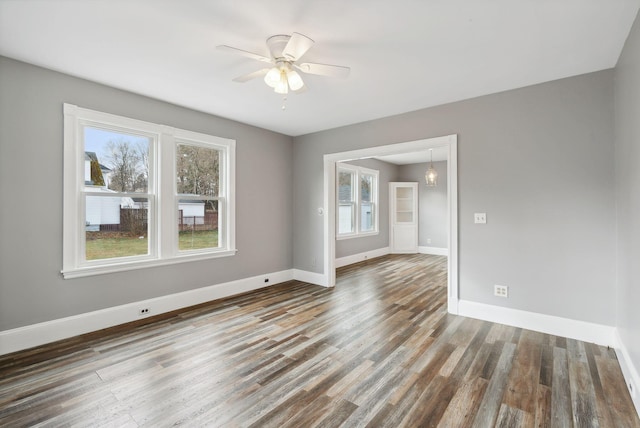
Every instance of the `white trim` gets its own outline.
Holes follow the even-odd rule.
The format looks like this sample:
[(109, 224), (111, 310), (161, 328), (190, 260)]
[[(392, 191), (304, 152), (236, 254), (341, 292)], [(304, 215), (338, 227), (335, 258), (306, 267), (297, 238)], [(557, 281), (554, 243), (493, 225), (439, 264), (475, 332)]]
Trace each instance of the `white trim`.
[(323, 184), (324, 196), (323, 252), (324, 262), (324, 282), (330, 287), (335, 286), (335, 263), (336, 229), (335, 220), (336, 200), (335, 187), (337, 162), (368, 158), (375, 156), (379, 156), (414, 152), (442, 146), (448, 147), (447, 171), (448, 212), (449, 216), (448, 233), (449, 237), (448, 278), (448, 311), (453, 314), (458, 314), (458, 235), (457, 188), (457, 134), (450, 135), (409, 142), (393, 144), (324, 155), (324, 180)]
[[(284, 270), (209, 286), (191, 290), (95, 311), (0, 332), (0, 355), (18, 351), (102, 329), (138, 320), (144, 318), (138, 314), (141, 308), (150, 308), (150, 312), (144, 316), (156, 315), (223, 298), (270, 286), (292, 280), (294, 275), (292, 270)], [(269, 279), (269, 283), (264, 283), (265, 279)]]
[(615, 341), (615, 327), (532, 312), (464, 300), (459, 300), (459, 315), (483, 320), (569, 338), (606, 346), (614, 347)]
[(618, 361), (625, 379), (625, 383), (632, 399), (637, 413), (640, 415), (640, 391), (637, 390), (640, 388), (640, 377), (638, 367), (635, 366), (626, 346), (619, 333), (619, 329), (616, 329), (615, 334), (616, 347), (615, 348)]
[(165, 259), (137, 260), (130, 263), (122, 262), (115, 264), (111, 264), (99, 266), (82, 267), (68, 271), (60, 271), (63, 275), (64, 279), (68, 279), (98, 275), (155, 267), (212, 259), (231, 256), (237, 253), (237, 249), (223, 251), (179, 254), (174, 257)]
[(346, 234), (336, 236), (336, 240), (340, 241), (345, 240), (370, 236), (374, 236), (379, 235), (379, 231), (375, 230), (377, 231), (370, 232), (366, 232)]
[(293, 279), (295, 280), (304, 282), (325, 287), (329, 287), (325, 279), (325, 275), (318, 273), (306, 271), (305, 270), (293, 269)]
[(459, 300), (458, 257), (458, 183), (457, 160), (457, 134), (449, 137), (447, 169), (447, 174), (448, 214), (448, 247), (449, 251), (448, 260), (448, 297), (447, 301), (449, 313), (458, 314), (459, 310), (458, 304)]
[(335, 260), (335, 267), (337, 268), (360, 262), (366, 260), (390, 254), (390, 247), (381, 248), (347, 256), (339, 258)]
[(419, 246), (417, 251), (421, 254), (437, 255), (446, 256), (448, 255), (448, 250), (447, 248), (435, 247), (423, 246)]
[(324, 268), (323, 278), (322, 282), (328, 287), (334, 287), (336, 280), (335, 265), (336, 223), (335, 218), (336, 189), (335, 185), (336, 179), (336, 162), (340, 159), (328, 159), (326, 154), (324, 157), (324, 205), (323, 209), (324, 215), (323, 225)]

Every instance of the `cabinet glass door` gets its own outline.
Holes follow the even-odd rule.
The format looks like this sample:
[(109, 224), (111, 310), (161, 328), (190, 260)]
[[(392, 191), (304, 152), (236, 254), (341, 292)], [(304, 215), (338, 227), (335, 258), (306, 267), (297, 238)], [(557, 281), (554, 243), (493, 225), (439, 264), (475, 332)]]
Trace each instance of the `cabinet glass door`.
[(398, 187), (396, 195), (396, 223), (414, 223), (414, 201), (415, 195), (412, 187)]

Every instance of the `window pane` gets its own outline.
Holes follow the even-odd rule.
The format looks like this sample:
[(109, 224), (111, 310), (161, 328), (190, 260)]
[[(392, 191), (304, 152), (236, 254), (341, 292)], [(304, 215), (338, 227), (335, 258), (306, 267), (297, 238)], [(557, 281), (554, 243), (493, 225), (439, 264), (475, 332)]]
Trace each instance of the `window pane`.
[(185, 144), (179, 144), (177, 148), (176, 167), (177, 193), (182, 194), (197, 195), (214, 197), (219, 196), (220, 174), (219, 168), (220, 158), (220, 151), (212, 148), (198, 146)]
[(200, 199), (186, 198), (178, 200), (178, 220), (179, 250), (183, 251), (216, 248), (220, 246), (219, 237), (218, 217), (219, 213), (219, 201), (206, 198), (207, 197), (215, 197), (219, 196), (220, 162), (220, 151), (212, 148), (180, 143), (177, 147), (176, 166), (176, 173), (177, 191), (179, 195), (198, 195), (204, 197)]
[(205, 200), (207, 201), (188, 199), (179, 200), (178, 209), (178, 217), (179, 251), (216, 248), (220, 246), (218, 235), (219, 230), (218, 223), (218, 211), (219, 201), (213, 200)]
[(360, 183), (360, 197), (362, 202), (372, 202), (373, 184), (373, 176), (362, 173)]
[(338, 233), (340, 234), (351, 233), (355, 232), (354, 212), (354, 208), (353, 204), (342, 204), (342, 202), (339, 206), (338, 215)]
[(341, 171), (340, 170), (338, 180), (338, 200), (341, 201), (349, 202), (353, 201), (353, 173), (349, 172)]
[(373, 204), (363, 202), (361, 205), (361, 214), (360, 227), (362, 232), (368, 232), (374, 230), (374, 223)]
[(85, 260), (95, 260), (144, 255), (149, 254), (148, 241), (148, 216), (149, 200), (145, 198), (135, 198), (115, 196), (109, 196), (109, 191), (104, 189), (105, 196), (85, 196)]
[(151, 141), (148, 137), (117, 132), (91, 127), (84, 127), (84, 183), (92, 192), (96, 187), (109, 189), (119, 192), (136, 192), (147, 193), (149, 189), (149, 152)]

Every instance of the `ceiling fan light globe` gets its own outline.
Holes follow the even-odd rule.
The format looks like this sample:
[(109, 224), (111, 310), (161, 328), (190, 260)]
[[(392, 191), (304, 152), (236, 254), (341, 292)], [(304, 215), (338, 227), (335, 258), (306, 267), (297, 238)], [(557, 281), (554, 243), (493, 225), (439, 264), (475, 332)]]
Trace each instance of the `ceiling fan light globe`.
[(278, 85), (273, 91), (279, 94), (286, 95), (288, 92), (288, 87), (286, 86)]
[(304, 83), (300, 75), (295, 70), (291, 70), (287, 72), (287, 76), (288, 84), (292, 91), (296, 91), (300, 89), (304, 86)]
[(281, 81), (281, 73), (279, 69), (275, 67), (269, 70), (265, 76), (264, 80), (267, 85), (273, 88), (277, 88), (276, 87)]
[(280, 75), (280, 80), (276, 86), (275, 85), (274, 91), (279, 94), (287, 94), (288, 92), (288, 85), (286, 73), (283, 70)]

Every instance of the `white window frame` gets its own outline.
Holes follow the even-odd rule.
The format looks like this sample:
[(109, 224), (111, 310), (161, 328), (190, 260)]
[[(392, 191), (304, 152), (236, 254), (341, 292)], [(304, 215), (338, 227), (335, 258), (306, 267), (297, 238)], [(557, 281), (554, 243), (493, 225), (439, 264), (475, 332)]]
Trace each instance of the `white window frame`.
[[(353, 175), (355, 179), (352, 191), (354, 199), (355, 220), (354, 225), (354, 231), (347, 233), (339, 233), (339, 228), (336, 226), (336, 240), (342, 240), (375, 235), (379, 234), (379, 175), (379, 171), (358, 166), (342, 163), (337, 163), (336, 170), (336, 207), (340, 207), (340, 199), (339, 178), (340, 172), (347, 172)], [(361, 176), (366, 174), (373, 177), (371, 197), (372, 212), (374, 217), (374, 230), (366, 231), (361, 231), (361, 208), (362, 204), (361, 195)], [(336, 224), (339, 224), (339, 208), (336, 209)]]
[[(65, 103), (63, 108), (64, 114), (64, 174), (63, 217), (63, 266), (62, 273), (65, 279), (151, 267), (234, 255), (237, 251), (235, 245), (235, 140), (218, 137), (87, 109)], [(149, 192), (136, 194), (149, 199), (148, 228), (149, 255), (85, 261), (85, 197), (88, 193), (84, 189), (84, 152), (83, 129), (87, 126), (148, 137), (150, 141)], [(176, 177), (176, 148), (179, 143), (199, 145), (220, 150), (220, 184), (219, 199), (223, 201), (220, 213), (219, 232), (220, 247), (205, 249), (178, 251), (178, 201)]]

